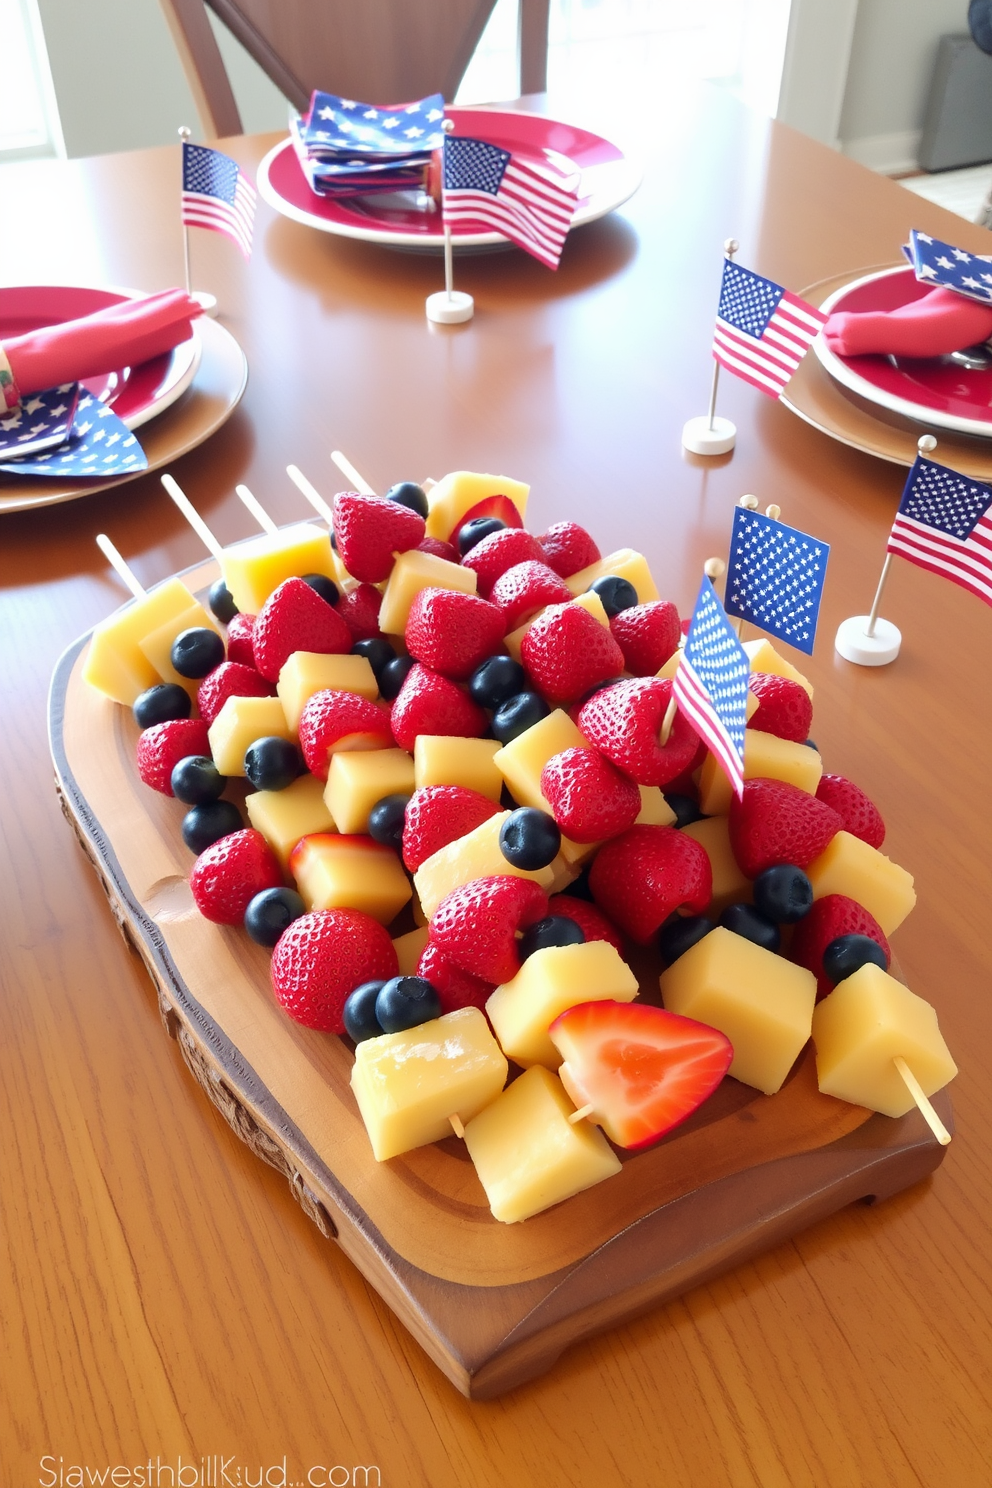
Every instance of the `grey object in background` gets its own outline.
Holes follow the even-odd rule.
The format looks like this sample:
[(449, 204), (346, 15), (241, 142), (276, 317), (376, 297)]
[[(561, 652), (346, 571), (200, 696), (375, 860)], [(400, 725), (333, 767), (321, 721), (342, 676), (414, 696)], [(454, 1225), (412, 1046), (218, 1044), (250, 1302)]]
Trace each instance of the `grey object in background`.
[(943, 36), (940, 40), (919, 151), (919, 165), (924, 171), (933, 172), (992, 161), (992, 58), (979, 49), (969, 34)]

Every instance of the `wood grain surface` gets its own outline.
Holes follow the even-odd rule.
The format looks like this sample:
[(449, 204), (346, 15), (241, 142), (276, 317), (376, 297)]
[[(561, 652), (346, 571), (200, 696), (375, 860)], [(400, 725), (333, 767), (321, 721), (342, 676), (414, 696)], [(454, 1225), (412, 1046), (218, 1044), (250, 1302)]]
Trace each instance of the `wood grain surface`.
[[(0, 973), (4, 1163), (0, 1189), (1, 1479), (12, 1488), (52, 1481), (57, 1467), (176, 1464), (224, 1454), (252, 1479), (286, 1458), (288, 1482), (364, 1481), (353, 1469), (374, 1464), (384, 1485), (731, 1485), (735, 1488), (987, 1488), (992, 1450), (990, 1322), (988, 794), (992, 612), (966, 592), (905, 564), (895, 565), (884, 609), (906, 638), (896, 665), (862, 672), (835, 658), (830, 641), (839, 620), (869, 604), (903, 472), (830, 440), (751, 388), (724, 377), (719, 407), (741, 431), (734, 456), (707, 464), (680, 455), (680, 423), (705, 409), (722, 240), (737, 235), (743, 261), (793, 288), (893, 258), (910, 225), (984, 252), (989, 236), (791, 132), (747, 115), (719, 92), (665, 92), (642, 191), (616, 216), (576, 234), (555, 277), (515, 252), (467, 262), (459, 271), (479, 310), (469, 328), (432, 334), (422, 312), (438, 272), (431, 262), (312, 234), (259, 209), (255, 256), (247, 269), (221, 237), (199, 233), (192, 247), (196, 285), (213, 290), (252, 367), (248, 393), (229, 423), (173, 472), (225, 543), (251, 531), (232, 487), (244, 479), (282, 522), (303, 514), (283, 467), (293, 460), (326, 492), (336, 488), (328, 450), (343, 447), (375, 487), (455, 467), (503, 469), (532, 481), (534, 528), (571, 516), (588, 524), (601, 544), (643, 548), (665, 593), (689, 609), (703, 558), (725, 550), (732, 507), (749, 490), (833, 545), (817, 651), (808, 669), (817, 689), (814, 734), (827, 759), (876, 798), (888, 823), (888, 851), (915, 874), (921, 902), (894, 940), (908, 982), (933, 1000), (961, 1073), (952, 1090), (958, 1132), (937, 1175), (879, 1206), (852, 1206), (731, 1272), (567, 1352), (549, 1375), (491, 1403), (463, 1400), (353, 1266), (304, 1215), (280, 1172), (264, 1168), (196, 1089), (176, 1042), (163, 1041), (153, 987), (117, 932), (101, 889), (58, 810), (45, 738), (47, 683), (61, 651), (123, 598), (92, 542), (105, 529), (148, 583), (200, 560), (203, 552), (153, 477), (72, 504), (2, 518)], [(99, 281), (160, 289), (182, 277), (173, 149), (89, 161), (4, 167), (0, 272), (7, 282)], [(628, 143), (637, 119), (592, 101), (583, 122)], [(262, 136), (228, 145), (249, 169), (274, 141)]]

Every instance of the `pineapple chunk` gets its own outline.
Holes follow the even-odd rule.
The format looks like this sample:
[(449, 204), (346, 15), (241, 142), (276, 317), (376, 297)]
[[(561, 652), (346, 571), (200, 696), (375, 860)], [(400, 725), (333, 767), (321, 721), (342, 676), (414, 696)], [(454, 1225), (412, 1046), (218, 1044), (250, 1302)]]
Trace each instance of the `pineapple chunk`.
[(728, 817), (718, 816), (692, 822), (682, 829), (685, 834), (701, 844), (709, 857), (712, 871), (712, 896), (707, 912), (713, 918), (718, 918), (724, 909), (732, 903), (753, 901), (752, 882), (741, 872), (730, 845)]
[(913, 876), (876, 849), (846, 831), (840, 831), (806, 870), (814, 891), (814, 898), (822, 898), (829, 894), (843, 894), (863, 905), (876, 920), (886, 936), (892, 935), (916, 904)]
[(414, 883), (423, 912), (429, 921), (443, 899), (456, 888), (480, 878), (503, 875), (532, 879), (548, 893), (555, 879), (555, 863), (538, 870), (529, 871), (517, 868), (506, 860), (499, 846), (499, 833), (510, 812), (502, 812), (485, 821), (471, 832), (442, 848), (425, 860), (415, 874)]
[(432, 587), (472, 594), (477, 593), (477, 576), (474, 570), (415, 549), (401, 554), (396, 560), (385, 589), (379, 615), (380, 629), (387, 634), (400, 636), (404, 634), (409, 612), (416, 597), (422, 589)]
[(567, 1009), (581, 1003), (605, 1000), (631, 1002), (639, 992), (637, 978), (612, 945), (602, 940), (538, 950), (526, 959), (514, 979), (496, 988), (486, 1002), (486, 1012), (505, 1054), (523, 1067), (538, 1064), (557, 1070), (563, 1057), (547, 1033), (552, 1021)]
[(174, 576), (133, 602), (94, 628), (82, 674), (85, 681), (117, 702), (131, 707), (141, 693), (161, 680), (159, 674), (140, 648), (141, 640), (197, 604), (192, 592)]
[(309, 910), (344, 908), (359, 910), (387, 926), (412, 897), (411, 885), (397, 855), (392, 848), (365, 836), (318, 834), (304, 837), (292, 852), (288, 867)]
[(318, 691), (331, 690), (351, 692), (374, 702), (378, 697), (378, 686), (369, 661), (365, 656), (314, 653), (299, 651), (292, 654), (281, 668), (276, 691), (283, 705), (287, 721), (294, 732), (298, 734), (300, 718), (307, 701)]
[(323, 797), (324, 783), (313, 775), (304, 774), (281, 791), (260, 791), (246, 796), (245, 805), (251, 826), (262, 834), (279, 859), (284, 870), (288, 870), (289, 860), (294, 848), (303, 837), (314, 834), (335, 832), (335, 823)]
[[(589, 742), (563, 710), (556, 709), (500, 749), (493, 757), (514, 799), (519, 805), (532, 807), (552, 815), (550, 806), (540, 789), (540, 778), (544, 767), (554, 755), (572, 747), (590, 748)], [(562, 835), (560, 857), (570, 866), (580, 863), (593, 854), (599, 844), (579, 844)]]
[(334, 580), (337, 571), (329, 533), (310, 523), (301, 523), (271, 534), (262, 534), (225, 550), (222, 565), (224, 580), (239, 610), (244, 613), (257, 614), (273, 591), (288, 578), (317, 572)]
[(195, 602), (192, 606), (147, 634), (138, 644), (141, 651), (164, 682), (181, 685), (195, 701), (199, 684), (197, 679), (186, 678), (176, 671), (171, 662), (171, 651), (174, 640), (186, 629), (197, 628), (209, 628), (222, 635), (219, 624), (201, 603)]
[(242, 697), (232, 696), (227, 699), (208, 731), (208, 739), (213, 760), (222, 775), (231, 776), (245, 775), (244, 756), (250, 745), (258, 739), (276, 736), (292, 741), (295, 736), (287, 723), (282, 705), (278, 697)]
[(428, 491), (429, 510), (426, 527), (426, 535), (446, 540), (473, 507), (482, 501), (495, 496), (505, 496), (516, 508), (523, 522), (526, 516), (529, 486), (506, 476), (457, 471), (447, 474)]
[(331, 758), (324, 798), (339, 832), (346, 834), (360, 834), (368, 832), (369, 813), (382, 797), (394, 794), (411, 795), (414, 789), (414, 762), (406, 750), (396, 749), (336, 752)]
[(638, 787), (641, 798), (641, 808), (634, 825), (657, 825), (667, 826), (675, 824), (676, 816), (659, 787), (648, 787), (642, 785)]
[(750, 671), (757, 673), (765, 673), (782, 676), (799, 683), (813, 700), (813, 688), (805, 676), (776, 651), (774, 647), (764, 636), (757, 639), (743, 643), (743, 648), (750, 660)]
[(640, 604), (658, 600), (659, 594), (646, 560), (643, 555), (629, 548), (619, 550), (578, 572), (565, 580), (566, 586), (575, 597), (583, 594), (597, 578), (614, 575), (627, 579), (634, 587)]
[(471, 789), (498, 803), (502, 792), (503, 779), (494, 757), (500, 748), (499, 741), (423, 734), (416, 738), (413, 758), (416, 788), (439, 785), (454, 785)]
[[(822, 761), (818, 752), (805, 744), (796, 743), (749, 727), (745, 733), (744, 780), (763, 778), (782, 780), (814, 795), (822, 773)], [(733, 788), (715, 755), (708, 754), (702, 765), (699, 780), (700, 809), (707, 816), (728, 814), (730, 808)]]
[(393, 944), (397, 957), (399, 976), (416, 975), (421, 956), (427, 945), (429, 937), (429, 927), (423, 925), (394, 939)]

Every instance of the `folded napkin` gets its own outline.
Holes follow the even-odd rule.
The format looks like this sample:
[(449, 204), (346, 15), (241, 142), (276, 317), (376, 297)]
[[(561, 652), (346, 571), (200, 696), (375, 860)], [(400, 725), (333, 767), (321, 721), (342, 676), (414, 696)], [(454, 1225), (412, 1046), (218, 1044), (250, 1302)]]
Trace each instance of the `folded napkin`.
[(315, 90), (307, 114), (289, 123), (295, 152), (312, 190), (321, 195), (341, 198), (424, 187), (434, 151), (439, 149), (444, 137), (440, 127), (444, 117), (444, 100), (440, 94), (392, 107), (372, 105)]
[[(26, 397), (22, 407), (11, 418), (1, 420), (0, 472), (15, 476), (44, 476), (59, 479), (102, 479), (131, 474), (147, 468), (148, 460), (138, 440), (110, 407), (76, 384), (69, 388), (53, 389), (50, 395)], [(54, 435), (61, 424), (63, 436), (55, 446), (43, 437), (45, 425), (50, 425)], [(27, 433), (38, 430), (35, 442), (19, 441), (16, 431), (19, 425)]]
[(0, 381), (9, 406), (20, 397), (141, 363), (169, 351), (190, 338), (193, 320), (202, 314), (202, 307), (184, 291), (177, 288), (142, 298), (123, 301), (83, 317), (6, 339), (0, 347)]
[(931, 290), (921, 298), (889, 312), (843, 312), (830, 315), (822, 332), (828, 348), (838, 355), (848, 357), (871, 354), (888, 354), (924, 358), (940, 356), (981, 343), (992, 336), (992, 305), (982, 304), (955, 291), (938, 287)]

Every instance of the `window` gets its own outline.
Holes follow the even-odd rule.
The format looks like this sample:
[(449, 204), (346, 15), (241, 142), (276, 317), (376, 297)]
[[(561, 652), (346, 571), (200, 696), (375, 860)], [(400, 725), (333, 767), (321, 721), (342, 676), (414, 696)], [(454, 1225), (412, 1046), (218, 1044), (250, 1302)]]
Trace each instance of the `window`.
[(51, 77), (36, 0), (6, 0), (3, 4), (3, 43), (0, 47), (0, 160), (62, 155), (64, 151)]

